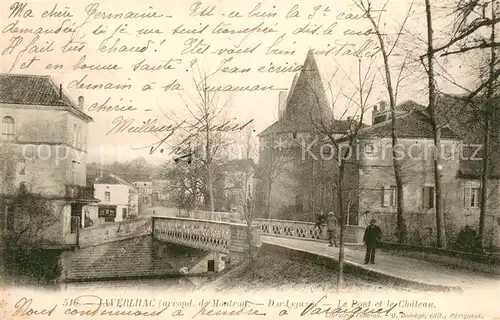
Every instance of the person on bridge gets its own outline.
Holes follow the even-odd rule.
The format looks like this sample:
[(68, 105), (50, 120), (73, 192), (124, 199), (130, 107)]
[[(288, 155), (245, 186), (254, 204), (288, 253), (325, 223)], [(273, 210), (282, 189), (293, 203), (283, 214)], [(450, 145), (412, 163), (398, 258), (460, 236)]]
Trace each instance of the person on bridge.
[(318, 228), (321, 236), (322, 230), (322, 226), (325, 222), (326, 218), (322, 210), (319, 215), (317, 217), (316, 222), (314, 228)]
[(336, 248), (337, 247), (338, 247), (336, 239), (336, 237), (337, 219), (334, 214), (333, 212), (329, 212), (326, 223), (327, 224), (327, 228), (329, 239), (329, 245), (331, 248), (334, 244)]
[(369, 263), (374, 264), (375, 255), (375, 251), (378, 244), (381, 238), (382, 233), (380, 228), (376, 224), (376, 220), (372, 219), (369, 226), (365, 230), (363, 240), (366, 245), (365, 265)]

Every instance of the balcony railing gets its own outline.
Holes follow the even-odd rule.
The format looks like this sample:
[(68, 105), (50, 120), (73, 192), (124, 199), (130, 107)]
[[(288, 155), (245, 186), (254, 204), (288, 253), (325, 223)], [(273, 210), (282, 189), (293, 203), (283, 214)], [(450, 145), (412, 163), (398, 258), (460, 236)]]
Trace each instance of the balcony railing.
[(95, 188), (91, 187), (76, 185), (66, 185), (66, 197), (70, 199), (73, 199), (90, 200), (94, 198), (94, 189)]

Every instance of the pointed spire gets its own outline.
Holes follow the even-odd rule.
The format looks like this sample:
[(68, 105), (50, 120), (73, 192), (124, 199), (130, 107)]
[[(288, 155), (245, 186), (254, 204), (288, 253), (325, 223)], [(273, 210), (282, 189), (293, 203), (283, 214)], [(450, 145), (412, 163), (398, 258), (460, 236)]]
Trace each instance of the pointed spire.
[(292, 121), (310, 121), (311, 114), (315, 118), (316, 116), (323, 117), (331, 115), (331, 108), (329, 107), (320, 73), (314, 56), (311, 50), (308, 53), (302, 69), (292, 85), (287, 105), (285, 118)]

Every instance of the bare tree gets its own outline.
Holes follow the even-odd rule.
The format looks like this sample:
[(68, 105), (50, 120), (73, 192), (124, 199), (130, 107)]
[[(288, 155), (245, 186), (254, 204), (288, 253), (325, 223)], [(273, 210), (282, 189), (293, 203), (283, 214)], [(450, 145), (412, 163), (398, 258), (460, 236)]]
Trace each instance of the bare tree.
[(440, 248), (446, 248), (446, 242), (445, 221), (442, 197), (442, 180), (441, 171), (442, 167), (441, 162), (441, 127), (438, 122), (436, 106), (436, 96), (437, 94), (434, 67), (434, 53), (432, 15), (430, 0), (425, 0), (427, 27), (427, 71), (428, 79), (429, 101), (428, 109), (430, 114), (433, 131), (434, 145), (435, 150), (434, 161), (435, 196), (436, 198), (436, 217), (437, 243)]
[(224, 148), (231, 144), (234, 133), (242, 130), (252, 121), (236, 126), (229, 121), (229, 110), (232, 105), (232, 101), (231, 96), (223, 96), (221, 91), (215, 90), (215, 84), (217, 72), (211, 73), (204, 72), (200, 70), (198, 61), (193, 64), (194, 77), (193, 75), (193, 82), (196, 93), (195, 97), (188, 95), (181, 96), (184, 102), (184, 108), (185, 114), (182, 119), (177, 121), (179, 129), (177, 133), (176, 142), (174, 149), (181, 156), (176, 159), (192, 159), (193, 162), (198, 161), (203, 164), (205, 171), (205, 177), (206, 203), (211, 211), (215, 211), (214, 192), (214, 167), (217, 160)]
[[(404, 216), (404, 193), (403, 189), (404, 183), (403, 178), (402, 161), (398, 158), (396, 148), (398, 144), (398, 137), (396, 127), (396, 118), (397, 94), (400, 77), (394, 85), (392, 76), (390, 59), (392, 53), (397, 46), (401, 35), (412, 10), (411, 5), (398, 32), (395, 41), (391, 44), (384, 38), (384, 34), (380, 27), (380, 17), (376, 20), (372, 13), (373, 8), (370, 0), (353, 0), (354, 4), (358, 7), (369, 20), (372, 26), (379, 43), (380, 50), (380, 54), (383, 60), (384, 72), (384, 78), (389, 99), (389, 105), (391, 116), (391, 123), (392, 127), (391, 134), (393, 153), (393, 163), (396, 186), (397, 206), (397, 236), (400, 243), (406, 242), (406, 226)], [(399, 75), (404, 69), (405, 65), (403, 62)], [(381, 11), (383, 12), (388, 2), (386, 2)]]
[[(491, 120), (494, 108), (494, 96), (495, 70), (497, 62), (495, 47), (494, 45), (496, 40), (495, 29), (495, 23), (491, 27), (489, 43), (491, 44), (490, 52), (489, 73), (487, 81), (487, 85), (486, 100), (484, 114), (483, 149), (485, 150), (482, 162), (481, 187), (479, 230), (478, 234), (481, 248), (484, 248), (485, 240), (485, 230), (487, 202), (488, 194), (487, 195), (488, 178), (490, 171), (490, 150)], [(495, 4), (491, 1), (491, 20), (496, 20), (496, 11)]]
[(174, 201), (179, 211), (186, 210), (187, 214), (192, 210), (196, 209), (205, 193), (204, 172), (203, 164), (190, 161), (185, 161), (175, 164), (169, 163), (164, 166), (164, 176), (170, 183), (167, 192), (171, 192), (175, 194)]
[(281, 142), (273, 135), (270, 140), (267, 140), (264, 144), (260, 146), (261, 150), (259, 161), (259, 166), (257, 174), (260, 179), (264, 181), (266, 190), (265, 202), (267, 218), (271, 219), (272, 192), (274, 184), (281, 175), (285, 172), (287, 164), (290, 160), (287, 153), (279, 148), (275, 146)]
[[(312, 84), (309, 85), (313, 92), (316, 99), (315, 104), (310, 110), (309, 115), (309, 119), (315, 130), (315, 134), (320, 137), (319, 144), (329, 142), (333, 148), (331, 156), (336, 169), (333, 173), (335, 190), (340, 218), (339, 269), (337, 280), (337, 289), (341, 290), (343, 282), (345, 239), (345, 232), (347, 220), (347, 215), (352, 205), (352, 193), (358, 191), (350, 185), (348, 179), (349, 173), (345, 174), (348, 166), (356, 166), (353, 153), (354, 147), (360, 129), (362, 128), (364, 116), (368, 108), (368, 102), (373, 89), (374, 77), (371, 76), (372, 70), (370, 65), (363, 73), (362, 59), (358, 58), (357, 81), (350, 81), (354, 85), (356, 92), (352, 95), (348, 95), (342, 92), (338, 92), (347, 98), (347, 104), (343, 114), (344, 117), (353, 104), (355, 106), (354, 117), (347, 120), (341, 118), (337, 119), (333, 116), (335, 109), (335, 97), (332, 93), (332, 104), (331, 111), (326, 110), (326, 114), (323, 108), (320, 94)], [(347, 121), (348, 127), (347, 133), (343, 137), (339, 137), (335, 134), (339, 121)], [(333, 87), (329, 83), (330, 93)]]
[(243, 201), (243, 209), (245, 220), (247, 224), (247, 242), (249, 250), (248, 252), (249, 264), (249, 268), (253, 273), (254, 269), (254, 261), (256, 257), (256, 253), (254, 249), (254, 242), (252, 229), (255, 209), (255, 197), (256, 189), (254, 183), (255, 168), (253, 160), (256, 155), (255, 140), (253, 126), (248, 126), (246, 130), (244, 131), (243, 140), (242, 160), (244, 161), (244, 166), (243, 171), (239, 172), (239, 179), (242, 185), (241, 193)]
[[(479, 236), (481, 248), (484, 244), (485, 232), (485, 218), (487, 213), (488, 179), (491, 169), (492, 159), (491, 130), (494, 111), (496, 83), (500, 73), (499, 63), (496, 52), (500, 45), (495, 34), (495, 29), (500, 22), (499, 15), (500, 6), (494, 1), (458, 0), (454, 12), (454, 19), (451, 38), (443, 45), (434, 47), (432, 41), (432, 19), (431, 15), (433, 10), (430, 0), (426, 0), (426, 9), (428, 24), (428, 30), (427, 71), (429, 78), (429, 99), (431, 111), (436, 109), (435, 102), (436, 92), (435, 87), (430, 85), (431, 81), (435, 76), (433, 65), (434, 55), (439, 53), (441, 57), (455, 56), (459, 55), (464, 56), (473, 52), (479, 53), (484, 52), (489, 56), (479, 67), (480, 72), (479, 76), (480, 82), (476, 88), (460, 99), (466, 102), (462, 105), (481, 102), (483, 106), (482, 119), (474, 119), (481, 123), (484, 154), (482, 158), (479, 230)], [(485, 37), (487, 27), (490, 28), (489, 37)], [(461, 106), (452, 112), (461, 113)], [(491, 12), (488, 16), (486, 12), (489, 7)], [(442, 224), (445, 218), (438, 218)], [(440, 246), (445, 246), (447, 242), (443, 242)], [(440, 126), (436, 126), (436, 131), (439, 131)], [(435, 116), (433, 121), (437, 121)], [(478, 101), (477, 96), (481, 97)]]

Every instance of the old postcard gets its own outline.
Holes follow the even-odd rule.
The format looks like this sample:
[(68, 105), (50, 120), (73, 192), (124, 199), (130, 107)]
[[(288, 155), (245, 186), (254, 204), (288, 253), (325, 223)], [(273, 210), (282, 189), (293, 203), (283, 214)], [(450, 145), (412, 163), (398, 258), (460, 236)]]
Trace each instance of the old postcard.
[(500, 319), (500, 95), (500, 4), (498, 0), (249, 0), (134, 0), (8, 1), (1, 1), (0, 80), (0, 207), (1, 265), (0, 319), (66, 319), (143, 317), (169, 319), (337, 318), (341, 319)]

